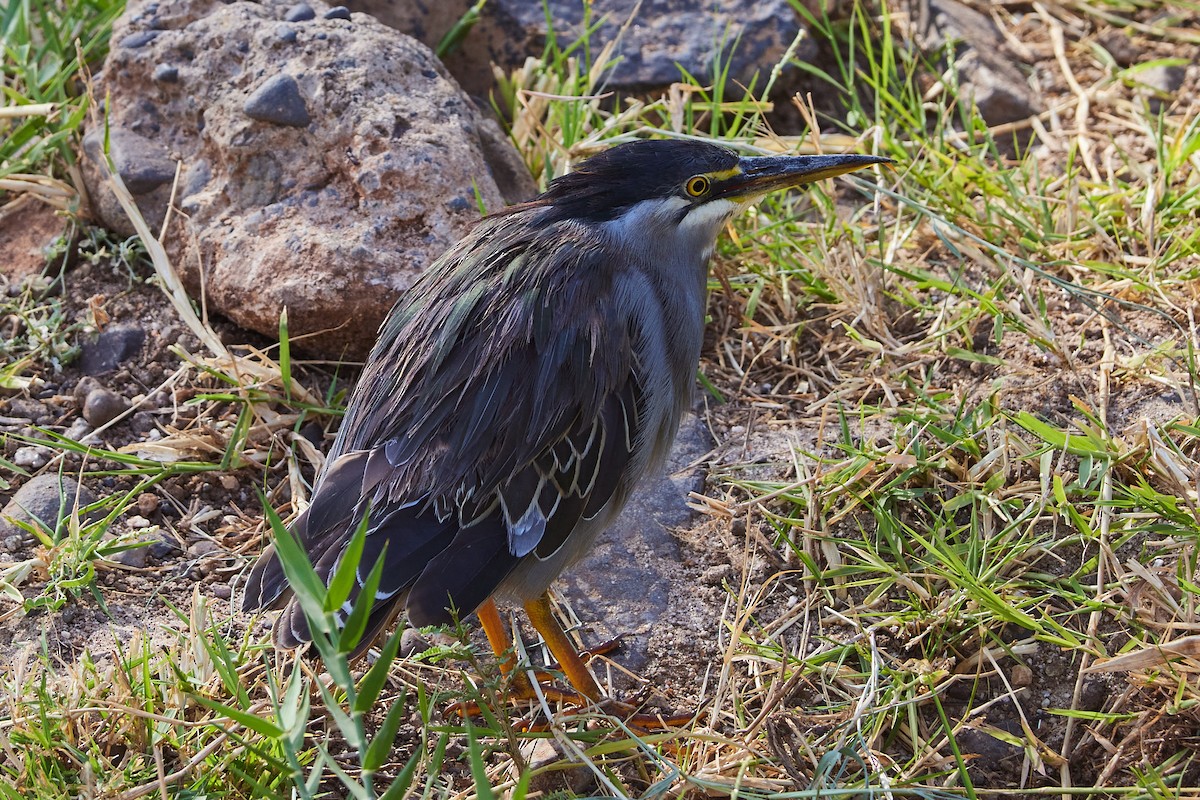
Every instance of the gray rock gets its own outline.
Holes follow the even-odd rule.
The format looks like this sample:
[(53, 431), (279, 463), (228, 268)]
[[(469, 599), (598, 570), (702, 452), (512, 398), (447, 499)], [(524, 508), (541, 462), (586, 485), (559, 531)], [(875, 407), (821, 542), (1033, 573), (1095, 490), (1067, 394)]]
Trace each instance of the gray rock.
[(1146, 100), (1148, 110), (1153, 114), (1157, 114), (1169, 108), (1176, 99), (1186, 77), (1186, 70), (1184, 66), (1176, 64), (1159, 64), (1147, 68), (1136, 73), (1136, 79), (1143, 89), (1142, 93)]
[(158, 538), (148, 547), (148, 556), (155, 561), (160, 563), (183, 552), (177, 542), (167, 534), (160, 533)]
[(337, 6), (330, 9), (324, 13), (323, 18), (327, 20), (351, 20), (351, 11), (345, 6)]
[[(591, 24), (599, 23), (589, 38), (593, 54), (620, 34), (614, 57), (617, 61), (606, 77), (606, 88), (622, 91), (662, 88), (682, 79), (681, 67), (703, 83), (711, 82), (718, 57), (728, 61), (730, 79), (749, 86), (757, 73), (757, 88), (762, 89), (771, 70), (779, 63), (803, 24), (787, 0), (727, 0), (718, 4), (707, 0), (597, 0), (591, 3)], [(580, 37), (584, 27), (584, 4), (576, 0), (548, 0), (547, 4), (525, 0), (491, 0), (483, 8), (481, 18), (459, 48), (445, 57), (447, 67), (469, 93), (485, 97), (494, 84), (492, 63), (507, 72), (523, 64), (528, 56), (541, 54), (547, 35), (547, 11), (554, 22), (553, 32), (560, 42), (571, 43)], [(472, 4), (471, 0), (451, 0), (434, 4), (423, 0), (354, 0), (349, 7), (367, 13), (434, 48)], [(802, 38), (794, 55), (800, 61), (810, 60), (817, 50), (813, 38)], [(790, 93), (789, 81), (800, 72), (789, 68), (776, 88), (782, 94)]]
[(130, 324), (117, 324), (107, 327), (93, 339), (82, 344), (79, 366), (84, 375), (92, 376), (101, 374), (114, 370), (122, 363), (138, 355), (145, 341), (145, 330), (138, 326)]
[(307, 3), (299, 3), (289, 8), (284, 15), (284, 19), (289, 22), (301, 22), (314, 19), (316, 15), (313, 9)]
[(173, 83), (178, 81), (179, 76), (179, 72), (176, 66), (168, 64), (159, 64), (154, 68), (153, 77), (154, 81)]
[[(137, 129), (187, 165), (178, 201), (185, 214), (175, 215), (165, 244), (188, 289), (198, 297), (202, 280), (209, 309), (270, 337), (277, 334), (280, 311), (288, 309), (290, 329), (308, 351), (336, 357), (364, 355), (397, 296), (478, 218), (474, 192), (492, 210), (529, 197), (535, 186), (494, 122), (484, 119), (425, 47), (362, 15), (347, 22), (320, 18), (330, 7), (314, 0), (307, 2), (317, 18), (293, 25), (282, 22), (296, 1), (268, 0), (262, 3), (185, 0), (164, 4), (133, 0), (115, 26), (114, 41), (143, 29), (159, 31), (155, 39), (139, 49), (113, 48), (96, 89), (111, 96), (109, 119), (113, 129)], [(264, 84), (284, 86), (303, 100), (308, 126), (300, 127), (299, 103), (270, 114), (251, 103), (250, 111), (279, 125), (249, 118), (244, 109), (248, 97), (262, 93)], [(165, 63), (179, 66), (178, 82), (154, 81), (155, 66)], [(296, 33), (293, 44), (278, 38), (281, 27)], [(166, 197), (156, 215), (146, 214), (152, 226), (166, 208)], [(90, 192), (101, 192), (88, 171)]]
[(127, 399), (106, 388), (97, 388), (90, 392), (86, 398), (82, 410), (82, 416), (92, 427), (100, 427), (107, 424), (129, 409), (130, 405)]
[(429, 641), (424, 638), (416, 628), (406, 628), (402, 633), (398, 652), (401, 658), (408, 658), (419, 655), (429, 649), (432, 645)]
[(615, 523), (600, 537), (588, 556), (565, 572), (561, 582), (574, 609), (590, 628), (605, 638), (621, 637), (622, 648), (616, 659), (624, 666), (636, 671), (644, 669), (649, 660), (648, 646), (652, 638), (661, 634), (664, 624), (674, 629), (695, 628), (699, 637), (705, 636), (712, 620), (694, 620), (697, 609), (708, 609), (708, 601), (697, 596), (699, 581), (684, 578), (681, 547), (670, 530), (690, 523), (695, 513), (687, 506), (688, 494), (702, 488), (705, 475), (702, 466), (688, 467), (711, 449), (711, 440), (702, 422), (691, 415), (682, 424), (664, 474), (644, 479)]
[(143, 569), (146, 565), (150, 551), (151, 541), (133, 543), (136, 545), (126, 549), (122, 550), (112, 555), (109, 560), (127, 567), (134, 569)]
[(279, 74), (268, 79), (246, 99), (243, 109), (247, 116), (257, 120), (275, 124), (299, 127), (306, 126), (312, 121), (295, 78), (286, 74)]
[[(177, 165), (165, 144), (142, 135), (132, 124), (126, 127), (112, 127), (109, 132), (109, 155), (117, 173), (125, 184), (151, 228), (156, 230), (162, 223)], [(109, 228), (125, 236), (133, 236), (136, 231), (106, 182), (107, 169), (103, 166), (104, 129), (95, 129), (88, 132), (83, 139), (84, 158), (82, 162), (94, 211)], [(139, 128), (146, 128), (147, 115), (141, 115)]]
[(1028, 118), (1045, 110), (1044, 102), (1034, 94), (1025, 75), (1017, 65), (1018, 59), (1008, 46), (1002, 35), (989, 17), (954, 0), (930, 0), (927, 6), (927, 16), (918, 22), (918, 41), (926, 52), (950, 56), (953, 60), (964, 96), (973, 100), (982, 118), (991, 126)]
[(96, 501), (95, 494), (72, 478), (55, 474), (43, 474), (32, 478), (20, 487), (0, 513), (0, 540), (15, 535), (24, 537), (24, 530), (13, 524), (12, 520), (34, 524), (51, 534), (56, 531), (61, 521), (71, 515), (73, 509), (86, 507)]
[(29, 445), (18, 448), (13, 455), (13, 464), (18, 467), (33, 470), (39, 469), (49, 462), (49, 451), (44, 447), (33, 445)]
[(1140, 54), (1138, 48), (1130, 37), (1123, 31), (1116, 29), (1111, 29), (1098, 37), (1097, 43), (1108, 51), (1118, 66), (1125, 68), (1133, 65), (1137, 60)]

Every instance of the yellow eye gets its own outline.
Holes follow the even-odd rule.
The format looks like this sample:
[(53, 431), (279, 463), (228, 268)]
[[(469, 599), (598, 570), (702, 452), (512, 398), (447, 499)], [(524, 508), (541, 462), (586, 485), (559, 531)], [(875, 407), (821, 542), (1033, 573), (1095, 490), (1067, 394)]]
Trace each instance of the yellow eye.
[(710, 185), (709, 179), (702, 175), (691, 177), (687, 182), (685, 188), (687, 193), (693, 197), (698, 197), (704, 195), (709, 191)]

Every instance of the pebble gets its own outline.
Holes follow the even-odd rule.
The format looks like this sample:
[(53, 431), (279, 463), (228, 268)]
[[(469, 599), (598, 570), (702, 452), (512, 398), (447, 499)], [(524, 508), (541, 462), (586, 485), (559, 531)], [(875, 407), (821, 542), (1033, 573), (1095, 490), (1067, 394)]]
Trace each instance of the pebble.
[(232, 590), (228, 583), (214, 583), (212, 586), (212, 592), (213, 596), (219, 599), (226, 600), (230, 599), (232, 594)]
[(422, 636), (418, 630), (414, 628), (407, 628), (402, 632), (399, 648), (399, 655), (403, 658), (409, 658), (423, 653), (432, 646), (430, 642)]
[(145, 568), (150, 549), (148, 543), (144, 544), (139, 543), (139, 546), (117, 552), (111, 559), (112, 561), (134, 569), (140, 569)]
[(148, 518), (158, 511), (160, 503), (158, 496), (150, 492), (143, 492), (137, 497), (136, 504), (140, 516)]
[(289, 22), (299, 22), (311, 20), (315, 18), (315, 12), (307, 3), (299, 3), (289, 8), (285, 14), (284, 19)]
[(44, 528), (53, 531), (60, 519), (70, 514), (78, 498), (78, 506), (83, 507), (96, 502), (95, 495), (72, 478), (55, 474), (46, 474), (33, 477), (20, 487), (0, 513), (0, 538), (12, 536), (25, 537), (25, 532), (5, 519), (6, 516), (25, 523), (37, 518)]
[(134, 529), (143, 529), (151, 526), (152, 524), (149, 520), (142, 516), (138, 515), (132, 515), (127, 520), (130, 527)]
[(84, 418), (76, 418), (68, 429), (64, 433), (65, 438), (78, 442), (85, 443), (92, 432), (93, 428)]
[(178, 81), (179, 71), (176, 66), (167, 64), (158, 64), (153, 71), (153, 80), (164, 83), (174, 83)]
[[(92, 341), (82, 344), (79, 366), (84, 375), (97, 375), (111, 371), (123, 362), (134, 357), (141, 351), (146, 335), (144, 329), (135, 325), (118, 324), (109, 326)], [(168, 179), (174, 177), (173, 167)]]
[(120, 41), (118, 46), (122, 48), (135, 49), (142, 47), (154, 40), (158, 35), (158, 31), (148, 30), (133, 33), (125, 37)]
[(338, 19), (347, 21), (351, 19), (351, 12), (346, 6), (336, 6), (327, 11), (323, 16), (324, 19), (329, 20), (333, 20)]
[(189, 546), (187, 551), (190, 556), (199, 557), (217, 552), (222, 548), (216, 543), (207, 539), (202, 539)]
[(90, 392), (87, 396), (82, 409), (82, 416), (89, 424), (95, 427), (100, 427), (109, 423), (128, 410), (130, 406), (127, 400), (111, 390), (103, 388), (97, 388)]
[(243, 106), (244, 113), (252, 119), (275, 124), (297, 127), (306, 127), (311, 119), (295, 78), (286, 74), (280, 74), (272, 77), (266, 81), (247, 98)]
[(17, 449), (13, 457), (13, 463), (19, 467), (31, 469), (38, 469), (46, 465), (49, 459), (49, 451), (42, 447), (31, 445), (22, 447)]
[(156, 561), (161, 562), (181, 552), (181, 549), (176, 541), (165, 534), (160, 534), (159, 538), (150, 545), (148, 549), (150, 557)]

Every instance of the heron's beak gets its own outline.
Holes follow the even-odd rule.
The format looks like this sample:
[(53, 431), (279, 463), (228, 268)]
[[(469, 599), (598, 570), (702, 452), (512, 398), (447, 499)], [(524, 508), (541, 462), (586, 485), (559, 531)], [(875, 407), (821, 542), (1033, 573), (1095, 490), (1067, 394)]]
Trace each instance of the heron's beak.
[(803, 185), (868, 167), (873, 165), (894, 163), (892, 159), (877, 156), (850, 154), (843, 155), (744, 157), (739, 160), (737, 173), (718, 183), (713, 196), (740, 202), (755, 199), (775, 190)]

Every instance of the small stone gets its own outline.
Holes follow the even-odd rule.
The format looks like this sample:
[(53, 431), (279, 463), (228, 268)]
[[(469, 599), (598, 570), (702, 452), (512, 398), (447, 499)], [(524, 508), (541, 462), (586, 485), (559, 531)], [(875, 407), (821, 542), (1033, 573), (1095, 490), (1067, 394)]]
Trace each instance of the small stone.
[(1023, 664), (1017, 664), (1010, 670), (1010, 682), (1014, 687), (1021, 688), (1029, 686), (1032, 682), (1033, 676), (1032, 670), (1027, 666)]
[(63, 434), (66, 438), (76, 442), (85, 443), (88, 438), (93, 431), (93, 427), (83, 418), (76, 418), (68, 429)]
[(1136, 79), (1145, 89), (1144, 93), (1146, 97), (1147, 106), (1151, 113), (1157, 114), (1167, 109), (1177, 97), (1178, 92), (1186, 77), (1186, 71), (1183, 66), (1174, 64), (1161, 64), (1146, 69), (1136, 74)]
[(139, 514), (144, 517), (149, 518), (158, 511), (160, 503), (158, 496), (150, 492), (143, 492), (137, 497), (136, 504)]
[(131, 529), (142, 529), (150, 527), (152, 523), (147, 519), (139, 515), (134, 515), (126, 519)]
[(402, 632), (399, 648), (399, 655), (403, 658), (409, 658), (423, 653), (432, 646), (430, 642), (423, 637), (417, 629), (413, 628), (407, 628)]
[(233, 475), (225, 474), (219, 477), (219, 481), (221, 485), (226, 491), (233, 492), (240, 488), (240, 483), (237, 477)]
[(165, 83), (174, 83), (178, 81), (179, 71), (177, 67), (173, 65), (163, 64), (158, 64), (155, 68), (152, 76), (154, 81)]
[[(116, 170), (129, 191), (136, 196), (147, 194), (162, 186), (168, 186), (175, 179), (176, 163), (165, 145), (127, 128), (110, 128), (108, 135), (109, 155)], [(105, 139), (102, 127), (88, 133), (84, 138), (84, 148), (90, 158), (98, 162), (104, 160), (104, 149)]]
[(701, 583), (711, 586), (720, 586), (726, 583), (732, 583), (734, 572), (732, 566), (728, 564), (718, 564), (710, 567), (705, 570), (701, 577)]
[(212, 541), (207, 539), (202, 539), (189, 546), (187, 551), (189, 556), (196, 557), (200, 557), (217, 552), (221, 549), (219, 545)]
[(535, 773), (528, 786), (530, 792), (548, 796), (566, 793), (569, 797), (587, 793), (594, 780), (591, 772), (584, 763), (575, 762), (563, 769), (549, 769), (552, 765), (569, 762), (557, 741), (551, 738), (537, 738), (525, 741), (521, 747), (522, 756), (528, 770)]
[(280, 29), (275, 36), (280, 42), (289, 44), (297, 42), (297, 33), (295, 29), (288, 27)]
[(92, 341), (83, 343), (79, 366), (84, 375), (99, 375), (115, 369), (123, 362), (136, 356), (142, 349), (145, 339), (145, 330), (135, 325), (118, 324), (109, 326)]
[(351, 18), (351, 12), (346, 6), (336, 6), (327, 11), (323, 16), (324, 19), (329, 20), (345, 20), (349, 21)]
[(176, 541), (165, 534), (160, 534), (159, 538), (151, 544), (148, 549), (150, 557), (160, 563), (166, 559), (171, 557), (181, 552), (181, 549)]
[(38, 469), (48, 463), (48, 452), (45, 448), (31, 445), (22, 447), (17, 449), (13, 457), (13, 463), (19, 467), (31, 469)]
[(232, 594), (232, 590), (228, 583), (214, 583), (212, 586), (212, 592), (213, 596), (219, 599), (226, 600), (230, 599)]
[(1131, 38), (1121, 30), (1113, 29), (1099, 37), (1098, 44), (1102, 47), (1111, 55), (1118, 66), (1125, 68), (1131, 66), (1136, 62), (1139, 55), (1138, 49)]
[(286, 74), (279, 74), (267, 80), (247, 98), (243, 106), (244, 113), (252, 119), (282, 125), (297, 127), (307, 126), (311, 119), (295, 78)]
[(126, 399), (108, 389), (98, 388), (88, 394), (83, 407), (82, 416), (89, 424), (95, 427), (100, 427), (109, 423), (129, 409), (129, 404)]
[(150, 549), (149, 542), (141, 543), (140, 541), (137, 546), (126, 549), (114, 554), (110, 560), (116, 563), (135, 569), (140, 569), (145, 568)]
[(0, 538), (16, 535), (23, 539), (25, 535), (23, 530), (9, 522), (8, 518), (28, 523), (36, 520), (44, 530), (54, 531), (62, 518), (68, 516), (76, 506), (82, 508), (95, 502), (96, 498), (92, 492), (71, 478), (54, 474), (35, 476), (20, 487), (0, 513)]
[(72, 391), (72, 397), (77, 407), (81, 410), (85, 402), (88, 395), (93, 391), (103, 386), (95, 377), (86, 376), (79, 380)]
[(316, 15), (313, 9), (307, 3), (299, 3), (289, 8), (285, 14), (284, 19), (289, 22), (301, 22), (314, 19)]
[(7, 416), (21, 419), (29, 423), (33, 423), (46, 414), (47, 408), (44, 404), (40, 403), (35, 400), (24, 398), (14, 398), (8, 402), (7, 411)]
[(158, 31), (150, 30), (133, 33), (125, 37), (119, 42), (118, 46), (122, 48), (133, 49), (137, 49), (142, 47), (154, 40), (158, 35)]

